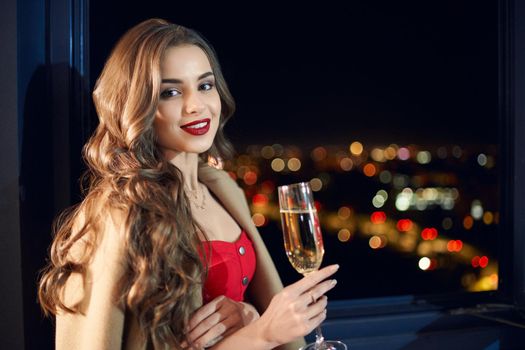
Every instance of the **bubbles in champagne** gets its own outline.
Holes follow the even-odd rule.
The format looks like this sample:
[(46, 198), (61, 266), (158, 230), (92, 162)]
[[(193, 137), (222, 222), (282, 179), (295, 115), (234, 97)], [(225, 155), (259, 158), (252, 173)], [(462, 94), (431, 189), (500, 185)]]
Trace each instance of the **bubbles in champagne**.
[(289, 260), (292, 265), (299, 273), (304, 274), (317, 270), (321, 264), (324, 253), (323, 241), (317, 212), (314, 208), (309, 210), (281, 210), (281, 220), (283, 228), (284, 242), (286, 253)]

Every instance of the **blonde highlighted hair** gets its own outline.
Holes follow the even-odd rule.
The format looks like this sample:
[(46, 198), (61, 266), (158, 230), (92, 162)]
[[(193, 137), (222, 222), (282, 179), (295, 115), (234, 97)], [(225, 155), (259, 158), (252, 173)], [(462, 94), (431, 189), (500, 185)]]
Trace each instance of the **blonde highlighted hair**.
[[(200, 258), (200, 241), (197, 235), (197, 227), (192, 218), (188, 200), (183, 190), (181, 172), (163, 157), (157, 145), (153, 123), (160, 96), (160, 65), (168, 48), (180, 45), (195, 45), (202, 49), (210, 61), (222, 107), (219, 128), (212, 147), (202, 157), (205, 162), (209, 156), (225, 158), (231, 157), (232, 147), (223, 134), (223, 127), (235, 110), (235, 105), (221, 71), (215, 52), (209, 43), (195, 31), (160, 19), (149, 19), (133, 27), (117, 43), (106, 63), (93, 91), (93, 97), (100, 124), (84, 147), (83, 155), (89, 169), (83, 177), (85, 197), (81, 203), (65, 211), (56, 219), (49, 263), (43, 272), (39, 286), (39, 301), (46, 314), (55, 314), (60, 310), (75, 313), (77, 309), (66, 306), (62, 297), (62, 292), (68, 278), (75, 272), (83, 274), (96, 246), (99, 218), (116, 209), (125, 214), (124, 230), (125, 234), (126, 260), (125, 273), (119, 284), (119, 294), (114, 302), (124, 306), (136, 316), (149, 342), (157, 348), (172, 346), (179, 348), (184, 340), (183, 330), (194, 308), (194, 297), (202, 286), (202, 277), (205, 270)], [(72, 259), (72, 247), (79, 241), (86, 242), (87, 249), (80, 259)], [(79, 230), (72, 228), (80, 222)]]

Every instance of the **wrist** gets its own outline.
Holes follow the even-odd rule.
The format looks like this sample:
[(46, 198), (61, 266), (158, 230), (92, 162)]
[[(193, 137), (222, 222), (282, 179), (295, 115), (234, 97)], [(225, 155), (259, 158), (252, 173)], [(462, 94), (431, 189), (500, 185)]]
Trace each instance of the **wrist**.
[(280, 345), (278, 342), (269, 340), (271, 339), (267, 337), (267, 333), (268, 326), (262, 322), (260, 322), (260, 319), (238, 330), (232, 335), (225, 338), (210, 349), (217, 350), (243, 349), (260, 350), (268, 350), (276, 348)]
[(249, 325), (254, 328), (256, 337), (261, 343), (264, 349), (273, 349), (281, 344), (275, 338), (275, 336), (272, 336), (270, 329), (270, 325), (263, 316), (262, 316)]

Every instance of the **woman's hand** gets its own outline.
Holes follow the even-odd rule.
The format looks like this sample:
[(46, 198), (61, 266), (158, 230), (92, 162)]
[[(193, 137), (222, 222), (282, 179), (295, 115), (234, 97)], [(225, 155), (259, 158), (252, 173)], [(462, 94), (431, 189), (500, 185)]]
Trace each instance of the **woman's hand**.
[(253, 306), (249, 304), (240, 302), (236, 302), (225, 296), (219, 296), (197, 310), (190, 319), (187, 330), (187, 338), (189, 343), (192, 344), (192, 349), (200, 349), (214, 344), (225, 337), (241, 328), (259, 318), (259, 314)]
[(324, 280), (336, 272), (340, 266), (332, 265), (311, 273), (297, 282), (284, 288), (282, 291), (275, 295), (267, 309), (257, 322), (262, 323), (262, 336), (268, 343), (276, 346), (290, 342), (297, 338), (308, 334), (326, 318), (326, 312), (327, 298), (323, 295), (335, 286), (336, 280)]

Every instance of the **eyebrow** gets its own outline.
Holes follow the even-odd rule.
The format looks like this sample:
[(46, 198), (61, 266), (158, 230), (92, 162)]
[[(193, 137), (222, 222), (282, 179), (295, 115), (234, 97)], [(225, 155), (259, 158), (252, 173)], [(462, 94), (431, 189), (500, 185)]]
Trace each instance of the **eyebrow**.
[[(162, 79), (161, 83), (166, 83), (181, 84), (183, 83), (182, 80), (178, 79)], [(212, 73), (214, 72), (207, 72), (200, 75), (197, 80), (201, 80), (207, 77), (215, 75)]]

